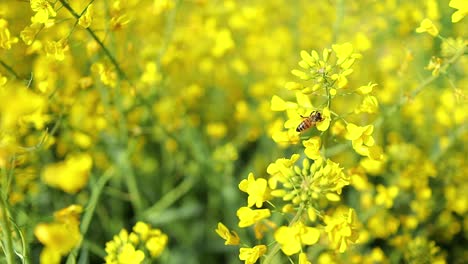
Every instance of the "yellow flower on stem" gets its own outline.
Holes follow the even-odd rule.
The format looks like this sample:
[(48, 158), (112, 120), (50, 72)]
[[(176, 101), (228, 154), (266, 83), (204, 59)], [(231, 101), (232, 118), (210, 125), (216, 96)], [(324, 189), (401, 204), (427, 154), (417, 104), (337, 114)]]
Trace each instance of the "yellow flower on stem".
[(161, 255), (166, 246), (168, 242), (168, 236), (161, 231), (160, 229), (151, 229), (149, 233), (149, 237), (146, 242), (145, 245), (146, 249), (149, 251), (152, 258), (155, 258)]
[(300, 158), (300, 154), (293, 154), (290, 159), (282, 158), (278, 159), (273, 163), (270, 164), (267, 168), (267, 173), (271, 176), (268, 180), (269, 187), (272, 189), (276, 189), (278, 181), (281, 182), (287, 182), (289, 177), (293, 176), (294, 172), (292, 168), (296, 161)]
[(316, 244), (320, 236), (320, 231), (316, 228), (305, 226), (302, 222), (298, 222), (291, 226), (282, 226), (275, 231), (274, 236), (275, 239), (281, 246), (282, 251), (289, 256), (298, 253), (301, 249), (303, 245), (311, 245)]
[(136, 250), (134, 246), (131, 244), (126, 244), (121, 247), (120, 252), (117, 259), (119, 264), (138, 264), (142, 262), (145, 258), (145, 256), (144, 252), (140, 250)]
[(94, 4), (89, 4), (84, 14), (79, 18), (78, 23), (80, 25), (85, 28), (91, 27), (90, 26), (93, 20), (94, 14)]
[(53, 187), (58, 188), (68, 193), (75, 193), (82, 189), (87, 183), (92, 165), (92, 159), (90, 155), (82, 153), (84, 154), (74, 154), (67, 157), (65, 161), (53, 164), (47, 165), (43, 172), (42, 177), (45, 183)]
[(347, 214), (343, 216), (338, 216), (336, 213), (334, 216), (330, 216), (326, 215), (324, 221), (326, 225), (325, 230), (328, 234), (328, 237), (332, 247), (336, 249), (341, 253), (345, 252), (351, 242), (354, 243), (356, 242), (359, 236), (356, 229), (356, 216), (354, 210), (350, 208)]
[(346, 127), (347, 133), (345, 136), (347, 140), (351, 140), (353, 148), (358, 154), (365, 155), (368, 153), (368, 148), (375, 144), (374, 138), (372, 137), (373, 129), (374, 129), (373, 125), (369, 125), (362, 127), (356, 125), (352, 123), (348, 123)]
[(37, 238), (45, 247), (40, 256), (41, 263), (48, 263), (52, 264), (60, 262), (61, 257), (67, 254), (77, 245), (81, 242), (82, 237), (79, 228), (79, 215), (82, 211), (82, 207), (78, 205), (73, 205), (54, 213), (55, 221), (51, 223), (40, 223), (35, 228), (34, 233)]
[(422, 33), (426, 32), (433, 36), (437, 36), (439, 32), (438, 30), (431, 20), (426, 18), (426, 19), (423, 20), (420, 25), (416, 30), (417, 33)]
[(65, 39), (61, 39), (63, 40), (55, 41), (48, 41), (45, 46), (45, 50), (48, 57), (52, 57), (56, 60), (59, 61), (63, 61), (65, 58), (65, 51), (68, 50), (68, 46)]
[(263, 203), (268, 200), (269, 194), (269, 189), (267, 186), (267, 180), (262, 178), (255, 179), (253, 173), (249, 173), (248, 178), (241, 181), (239, 185), (240, 190), (249, 194), (248, 201), (248, 207), (252, 207), (255, 204), (257, 208), (262, 207)]
[(271, 213), (269, 209), (256, 209), (254, 210), (248, 207), (242, 207), (237, 210), (237, 215), (239, 219), (239, 221), (238, 225), (242, 228), (250, 226), (265, 218), (266, 218), (270, 217)]
[(251, 248), (240, 248), (240, 250), (239, 259), (244, 261), (245, 264), (253, 264), (262, 256), (266, 253), (267, 249), (268, 248), (264, 245), (258, 245)]
[(383, 205), (387, 208), (391, 208), (393, 206), (393, 202), (394, 198), (398, 195), (399, 191), (398, 187), (396, 186), (392, 186), (388, 188), (386, 188), (382, 185), (378, 185), (377, 188), (377, 194), (375, 198), (375, 203), (378, 205)]
[(218, 228), (215, 230), (218, 235), (225, 240), (225, 245), (237, 245), (240, 243), (240, 239), (236, 232), (232, 231), (229, 230), (225, 225), (220, 222), (218, 224)]
[(11, 38), (10, 36), (10, 32), (8, 28), (8, 22), (4, 19), (0, 19), (0, 48), (6, 49), (7, 50), (11, 48), (11, 44), (18, 42), (18, 38), (16, 37)]

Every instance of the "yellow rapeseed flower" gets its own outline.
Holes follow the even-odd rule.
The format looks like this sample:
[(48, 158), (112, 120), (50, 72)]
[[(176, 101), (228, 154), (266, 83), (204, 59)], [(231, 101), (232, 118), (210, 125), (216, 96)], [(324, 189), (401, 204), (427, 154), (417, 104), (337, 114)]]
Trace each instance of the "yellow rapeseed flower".
[(315, 160), (321, 158), (320, 148), (321, 146), (321, 141), (320, 137), (316, 136), (302, 142), (305, 148), (304, 152), (308, 158)]
[(320, 236), (320, 230), (316, 228), (310, 227), (301, 222), (298, 222), (291, 226), (282, 226), (277, 229), (274, 234), (275, 239), (281, 246), (282, 251), (289, 256), (297, 253), (301, 251), (302, 245), (311, 245), (316, 244)]
[(237, 245), (240, 243), (240, 239), (236, 232), (232, 231), (229, 230), (225, 225), (220, 222), (219, 221), (217, 229), (215, 230), (218, 235), (225, 240), (225, 245)]
[(326, 224), (325, 230), (328, 234), (329, 242), (330, 240), (331, 245), (341, 253), (345, 252), (349, 245), (349, 243), (355, 243), (357, 240), (359, 235), (356, 229), (356, 216), (354, 210), (350, 208), (346, 215), (342, 216), (337, 213), (333, 216), (325, 216), (324, 220)]
[(94, 4), (89, 4), (84, 14), (79, 18), (78, 23), (80, 25), (85, 28), (91, 27), (90, 26), (94, 17)]
[(45, 24), (48, 21), (49, 17), (55, 17), (56, 13), (54, 9), (48, 0), (31, 0), (30, 3), (31, 9), (36, 13), (33, 18), (34, 22), (43, 23)]
[(268, 248), (264, 245), (258, 245), (251, 248), (240, 248), (240, 250), (239, 259), (244, 261), (245, 264), (252, 264), (256, 263), (258, 259), (266, 253), (267, 249)]
[(74, 154), (67, 157), (65, 161), (47, 165), (43, 172), (42, 177), (45, 183), (49, 185), (60, 189), (68, 193), (75, 193), (82, 189), (87, 183), (92, 165), (92, 157), (88, 154), (84, 153), (82, 154)]
[(11, 44), (19, 42), (17, 37), (13, 37), (13, 39), (10, 35), (10, 32), (8, 28), (8, 22), (4, 19), (0, 19), (0, 47), (7, 50), (11, 48)]
[(457, 11), (453, 13), (451, 18), (452, 22), (452, 23), (456, 23), (463, 19), (468, 13), (468, 1), (466, 0), (452, 0), (449, 2), (449, 6), (455, 9), (457, 9)]
[(45, 247), (41, 254), (40, 258), (42, 263), (59, 264), (61, 257), (70, 252), (76, 245), (80, 243), (82, 238), (79, 229), (79, 216), (82, 210), (82, 207), (78, 205), (72, 205), (55, 213), (55, 221), (51, 223), (40, 223), (35, 228), (34, 233), (37, 238)]
[(253, 173), (249, 173), (248, 178), (241, 181), (239, 185), (240, 190), (249, 194), (248, 201), (248, 207), (252, 207), (254, 204), (258, 208), (262, 207), (263, 203), (268, 200), (269, 194), (269, 189), (267, 186), (267, 180), (263, 178), (255, 179)]
[(239, 219), (239, 221), (238, 225), (242, 228), (250, 226), (265, 218), (266, 218), (270, 217), (271, 213), (269, 209), (256, 209), (254, 210), (248, 207), (242, 207), (237, 210), (237, 215)]
[(431, 20), (426, 18), (426, 19), (423, 20), (420, 25), (416, 30), (417, 33), (422, 33), (426, 32), (433, 36), (437, 36), (439, 32), (438, 30)]

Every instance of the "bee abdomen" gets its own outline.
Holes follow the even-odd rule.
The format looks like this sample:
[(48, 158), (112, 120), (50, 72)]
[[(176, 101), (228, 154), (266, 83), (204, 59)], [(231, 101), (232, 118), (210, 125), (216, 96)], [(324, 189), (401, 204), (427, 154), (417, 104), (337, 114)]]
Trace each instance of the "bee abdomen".
[(305, 122), (308, 120), (304, 120), (304, 121), (300, 123), (298, 127), (296, 128), (296, 132), (302, 132), (308, 129), (309, 127), (310, 129), (311, 124), (309, 122)]

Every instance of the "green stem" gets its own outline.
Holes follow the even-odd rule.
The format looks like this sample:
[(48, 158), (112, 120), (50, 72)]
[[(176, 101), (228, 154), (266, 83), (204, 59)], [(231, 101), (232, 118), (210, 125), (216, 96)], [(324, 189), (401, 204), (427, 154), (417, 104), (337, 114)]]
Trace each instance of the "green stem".
[(17, 79), (20, 79), (20, 77), (13, 69), (13, 68), (1, 60), (0, 61), (0, 65), (1, 65), (11, 74)]
[[(114, 170), (111, 168), (106, 171), (99, 179), (96, 185), (94, 185), (89, 202), (82, 219), (80, 227), (80, 234), (84, 237), (88, 229), (92, 219), (96, 207), (103, 189), (106, 184), (111, 178), (114, 174)], [(78, 255), (78, 251), (81, 246), (82, 242), (80, 242), (72, 251), (69, 255), (66, 262), (68, 264), (76, 263), (76, 256)]]
[(333, 25), (333, 36), (332, 40), (334, 44), (337, 41), (338, 35), (340, 32), (340, 28), (342, 24), (344, 17), (344, 12), (345, 8), (344, 7), (344, 0), (337, 0), (336, 5), (336, 17), (335, 21)]
[[(127, 76), (126, 75), (119, 65), (117, 61), (111, 53), (104, 44), (97, 36), (93, 30), (88, 27), (86, 30), (91, 36), (99, 45), (116, 69), (118, 74), (120, 78), (127, 80), (128, 80)], [(59, 0), (66, 9), (78, 20), (80, 16), (65, 0)]]
[[(426, 79), (420, 84), (411, 92), (410, 96), (404, 97), (401, 98), (398, 103), (388, 110), (384, 115), (380, 116), (378, 120), (376, 121), (376, 125), (380, 125), (386, 117), (391, 115), (400, 107), (410, 100), (410, 98), (414, 98), (416, 96), (425, 89), (425, 88), (439, 77), (439, 75), (431, 75), (430, 77)], [(463, 56), (467, 49), (467, 47), (466, 46), (461, 49), (451, 58), (442, 66), (440, 72), (444, 72), (461, 57)]]
[[(277, 243), (276, 244), (273, 248), (268, 254), (263, 262), (263, 264), (268, 264), (272, 263), (274, 256), (278, 253), (279, 249), (280, 251), (281, 245)], [(298, 210), (296, 214), (289, 224), (288, 227), (290, 227), (296, 223), (302, 216), (302, 212), (304, 209), (303, 205), (301, 205)]]
[(151, 207), (144, 212), (143, 213), (143, 217), (147, 219), (149, 215), (161, 212), (172, 205), (174, 203), (181, 197), (184, 195), (192, 188), (196, 181), (193, 177), (187, 177), (183, 182), (166, 194), (156, 203)]
[(14, 253), (12, 236), (11, 233), (11, 228), (8, 210), (7, 207), (6, 195), (3, 194), (3, 192), (0, 192), (0, 202), (1, 218), (0, 222), (2, 230), (1, 231), (3, 234), (3, 238), (5, 245), (5, 247), (3, 248), (6, 258), (8, 264), (12, 264), (16, 263), (14, 257), (15, 253)]

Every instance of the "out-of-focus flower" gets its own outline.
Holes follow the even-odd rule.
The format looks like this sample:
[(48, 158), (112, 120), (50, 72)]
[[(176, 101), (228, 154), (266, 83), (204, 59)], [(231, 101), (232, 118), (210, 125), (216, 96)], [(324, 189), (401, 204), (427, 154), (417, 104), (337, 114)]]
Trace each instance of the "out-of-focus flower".
[(49, 185), (60, 189), (66, 192), (71, 193), (75, 193), (82, 189), (87, 183), (92, 165), (92, 159), (90, 155), (85, 153), (79, 154), (69, 155), (65, 161), (49, 165), (44, 169), (43, 174), (43, 180)]
[(37, 238), (45, 247), (41, 253), (40, 259), (42, 263), (49, 263), (51, 264), (60, 263), (60, 259), (69, 252), (77, 245), (80, 243), (82, 238), (79, 229), (79, 216), (83, 210), (81, 206), (77, 205), (73, 205), (59, 211), (54, 214), (55, 218), (55, 221), (51, 223), (40, 223), (35, 228), (34, 233)]
[(468, 4), (466, 0), (452, 0), (449, 2), (449, 6), (455, 9), (457, 9), (457, 11), (453, 13), (451, 19), (452, 19), (452, 23), (456, 23), (463, 19), (468, 13)]
[(416, 30), (417, 33), (422, 33), (426, 32), (433, 36), (437, 36), (439, 32), (438, 30), (431, 20), (426, 18), (426, 19), (423, 20), (420, 25)]
[(92, 3), (88, 5), (84, 14), (79, 18), (78, 23), (80, 25), (85, 28), (91, 27), (90, 26), (93, 20), (94, 14), (94, 3), (93, 5)]
[(11, 48), (11, 45), (18, 42), (18, 38), (17, 37), (13, 37), (13, 39), (10, 35), (10, 32), (8, 28), (8, 22), (4, 19), (0, 19), (0, 47), (7, 50)]

